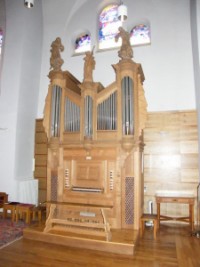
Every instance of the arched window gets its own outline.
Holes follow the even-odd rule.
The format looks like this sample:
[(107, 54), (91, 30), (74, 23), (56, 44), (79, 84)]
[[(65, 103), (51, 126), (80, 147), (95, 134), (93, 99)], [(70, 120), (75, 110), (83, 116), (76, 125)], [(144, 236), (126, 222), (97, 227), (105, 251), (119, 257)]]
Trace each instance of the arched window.
[(90, 51), (91, 49), (91, 38), (89, 33), (84, 33), (80, 35), (76, 38), (75, 43), (75, 52), (76, 54), (81, 53), (85, 53), (83, 52)]
[(122, 22), (118, 20), (117, 11), (118, 5), (107, 5), (102, 11), (99, 16), (99, 32), (98, 36), (99, 42), (99, 49), (106, 49), (120, 46), (121, 44), (121, 39), (117, 42), (115, 42), (115, 37), (118, 32), (118, 29), (121, 25), (122, 27)]
[(149, 44), (150, 42), (150, 29), (147, 25), (141, 24), (134, 26), (131, 31), (130, 34), (130, 41), (131, 45), (136, 45)]

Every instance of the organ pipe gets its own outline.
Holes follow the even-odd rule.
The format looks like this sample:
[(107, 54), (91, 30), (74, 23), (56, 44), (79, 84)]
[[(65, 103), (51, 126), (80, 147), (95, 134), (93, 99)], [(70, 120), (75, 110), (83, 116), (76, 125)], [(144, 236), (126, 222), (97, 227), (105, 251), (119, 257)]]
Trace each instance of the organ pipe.
[(67, 97), (66, 96), (65, 109), (65, 131), (72, 132), (76, 132), (80, 131), (80, 107), (73, 102)]
[(98, 105), (97, 110), (97, 130), (116, 130), (117, 125), (116, 121), (117, 119), (117, 107), (116, 109), (117, 101), (117, 94), (118, 93), (114, 92), (108, 98)]
[(62, 90), (60, 86), (54, 85), (52, 92), (51, 110), (51, 136), (54, 137), (58, 137), (60, 133), (60, 116), (61, 102), (61, 98)]
[(123, 135), (133, 135), (134, 133), (134, 109), (133, 105), (134, 101), (134, 97), (133, 90), (134, 90), (133, 86), (133, 82), (131, 78), (127, 76), (122, 79), (122, 89), (121, 87), (122, 93), (122, 127)]
[(84, 107), (85, 109), (84, 116), (85, 120), (84, 118), (85, 124), (84, 124), (85, 126), (85, 137), (90, 138), (92, 137), (93, 131), (93, 101), (92, 97), (88, 95), (88, 96), (85, 97)]

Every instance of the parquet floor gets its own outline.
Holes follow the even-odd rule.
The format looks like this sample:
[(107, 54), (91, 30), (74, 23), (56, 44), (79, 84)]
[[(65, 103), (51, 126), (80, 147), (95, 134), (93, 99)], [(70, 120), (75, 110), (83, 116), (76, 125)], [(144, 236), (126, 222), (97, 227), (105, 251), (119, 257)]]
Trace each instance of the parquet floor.
[(200, 267), (200, 238), (192, 236), (188, 226), (167, 224), (161, 226), (156, 240), (153, 240), (153, 233), (151, 228), (147, 228), (144, 235), (137, 244), (134, 256), (126, 256), (90, 250), (65, 247), (60, 245), (51, 244), (42, 242), (25, 239), (21, 239), (6, 247), (0, 250), (0, 267), (39, 267), (43, 266), (56, 267), (117, 267), (126, 267)]

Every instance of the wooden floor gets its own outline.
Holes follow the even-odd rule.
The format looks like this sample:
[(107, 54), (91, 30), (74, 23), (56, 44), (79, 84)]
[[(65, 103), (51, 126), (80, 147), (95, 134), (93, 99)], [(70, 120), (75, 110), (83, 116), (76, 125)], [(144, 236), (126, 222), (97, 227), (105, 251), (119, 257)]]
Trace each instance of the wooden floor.
[(45, 225), (41, 224), (40, 226), (36, 225), (33, 225), (28, 228), (25, 228), (23, 232), (23, 236), (27, 239), (38, 241), (45, 242), (72, 247), (90, 249), (105, 252), (127, 255), (133, 255), (134, 253), (136, 244), (138, 240), (139, 235), (139, 231), (132, 231), (128, 229), (114, 230), (111, 231), (112, 233), (110, 241), (106, 241), (106, 236), (103, 230), (99, 236), (99, 232), (94, 231), (90, 231), (86, 233), (81, 228), (81, 233), (78, 231), (77, 233), (77, 228), (70, 228), (62, 227), (50, 229), (48, 232), (44, 232)]
[(0, 250), (0, 267), (41, 267), (39, 266), (63, 267), (127, 267), (200, 267), (200, 239), (195, 236), (192, 236), (188, 226), (164, 224), (160, 228), (156, 240), (153, 240), (153, 233), (151, 227), (146, 228), (143, 238), (140, 238), (135, 250), (135, 255), (133, 256), (117, 255), (115, 254), (90, 250), (73, 248), (26, 239), (23, 238)]

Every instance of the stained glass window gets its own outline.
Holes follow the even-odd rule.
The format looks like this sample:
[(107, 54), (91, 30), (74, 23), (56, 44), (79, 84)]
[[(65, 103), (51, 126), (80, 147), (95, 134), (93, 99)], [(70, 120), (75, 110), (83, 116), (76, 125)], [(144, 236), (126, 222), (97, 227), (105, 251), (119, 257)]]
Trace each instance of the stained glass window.
[(130, 33), (130, 39), (131, 45), (135, 45), (148, 44), (150, 43), (150, 30), (148, 26), (143, 24), (139, 24), (132, 28), (131, 32)]
[(80, 36), (76, 39), (75, 44), (75, 53), (84, 53), (82, 52), (90, 51), (91, 49), (91, 38), (89, 34), (87, 33), (86, 33), (79, 35)]
[(115, 42), (115, 37), (118, 32), (118, 29), (121, 25), (122, 27), (122, 22), (118, 20), (117, 11), (118, 5), (107, 5), (102, 11), (99, 16), (99, 35), (98, 33), (99, 39), (99, 49), (106, 49), (120, 46), (121, 44), (121, 37), (118, 42)]
[(1, 54), (2, 47), (3, 39), (3, 32), (0, 28), (0, 56)]

